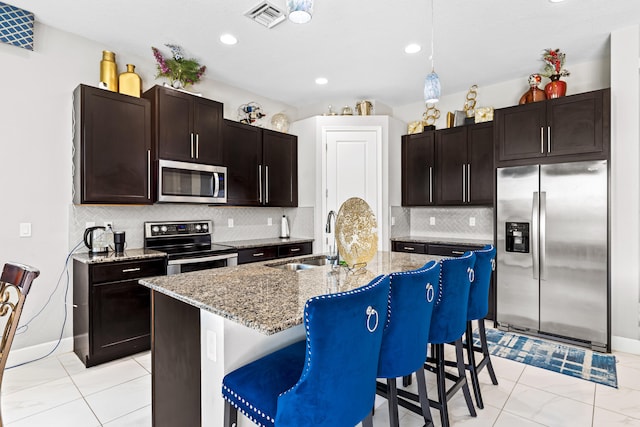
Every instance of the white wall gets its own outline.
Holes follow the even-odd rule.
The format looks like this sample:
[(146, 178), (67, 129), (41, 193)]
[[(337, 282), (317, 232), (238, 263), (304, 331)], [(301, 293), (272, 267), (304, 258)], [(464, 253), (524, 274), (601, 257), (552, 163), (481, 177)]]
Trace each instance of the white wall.
[[(34, 284), (24, 309), (21, 324), (32, 318), (46, 303), (55, 288), (69, 250), (69, 215), (71, 203), (72, 135), (72, 92), (79, 83), (97, 86), (102, 49), (115, 51), (120, 73), (124, 71), (126, 62), (134, 64), (143, 81), (143, 90), (163, 82), (155, 80), (155, 63), (150, 49), (147, 58), (135, 57), (119, 51), (116, 46), (104, 46), (36, 22), (35, 29), (35, 48), (33, 52), (0, 43), (0, 80), (3, 84), (0, 100), (0, 192), (2, 215), (0, 225), (0, 264), (11, 260), (29, 264), (39, 268), (42, 274)], [(43, 344), (34, 355), (43, 356), (52, 348), (60, 335), (64, 316), (66, 278), (54, 293), (48, 306), (29, 326), (28, 331), (15, 338), (13, 350)], [(277, 112), (286, 111), (292, 122), (297, 117), (295, 108), (260, 96), (207, 79), (205, 74), (204, 80), (190, 89), (225, 104), (224, 114), (226, 118), (237, 120), (237, 106), (252, 101), (259, 102), (268, 115), (263, 121), (264, 127), (270, 127), (270, 117)], [(33, 235), (29, 238), (19, 238), (19, 226), (20, 222), (31, 222)], [(68, 317), (63, 336), (72, 336), (72, 321)], [(67, 294), (66, 305), (70, 317), (72, 296), (71, 291)], [(71, 350), (69, 340), (65, 340), (63, 350)]]

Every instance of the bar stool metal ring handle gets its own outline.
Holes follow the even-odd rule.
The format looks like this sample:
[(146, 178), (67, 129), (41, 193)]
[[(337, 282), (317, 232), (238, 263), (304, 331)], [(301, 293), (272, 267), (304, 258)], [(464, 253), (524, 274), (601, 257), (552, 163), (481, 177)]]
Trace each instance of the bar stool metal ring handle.
[[(369, 306), (368, 306), (366, 310), (367, 318), (367, 327), (368, 331), (372, 333), (376, 331), (378, 326), (379, 321), (379, 317), (378, 313), (373, 307)], [(371, 327), (371, 319), (375, 314), (375, 323), (373, 327)]]

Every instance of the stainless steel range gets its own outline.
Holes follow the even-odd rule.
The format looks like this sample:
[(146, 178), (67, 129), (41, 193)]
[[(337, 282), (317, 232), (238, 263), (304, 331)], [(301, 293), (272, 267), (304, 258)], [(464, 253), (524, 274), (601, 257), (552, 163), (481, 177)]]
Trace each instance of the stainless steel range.
[(168, 255), (167, 275), (200, 270), (237, 265), (238, 254), (234, 247), (216, 244), (212, 243), (212, 221), (197, 221), (146, 222), (145, 221), (144, 247), (164, 252)]

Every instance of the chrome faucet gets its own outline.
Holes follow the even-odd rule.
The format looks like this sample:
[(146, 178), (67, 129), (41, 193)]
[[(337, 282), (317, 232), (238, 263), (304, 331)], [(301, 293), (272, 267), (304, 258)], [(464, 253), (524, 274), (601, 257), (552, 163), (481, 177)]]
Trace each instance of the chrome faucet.
[[(329, 234), (333, 232), (333, 246), (329, 245), (329, 255), (327, 255), (327, 260), (331, 261), (334, 267), (339, 265), (339, 254), (336, 241), (335, 224), (337, 216), (335, 211), (331, 210), (328, 214), (325, 229), (325, 233)], [(332, 230), (331, 221), (333, 217), (333, 223), (334, 225)]]

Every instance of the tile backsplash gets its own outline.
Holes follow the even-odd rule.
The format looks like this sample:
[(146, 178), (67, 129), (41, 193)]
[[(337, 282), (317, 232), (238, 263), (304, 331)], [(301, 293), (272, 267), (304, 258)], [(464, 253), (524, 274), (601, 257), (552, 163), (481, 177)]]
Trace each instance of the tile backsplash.
[[(411, 208), (395, 206), (391, 208), (391, 216), (395, 218), (395, 224), (391, 228), (391, 237), (413, 236), (418, 237), (422, 236), (429, 237), (452, 237), (457, 238), (461, 237), (475, 239), (493, 239), (493, 208), (489, 207), (429, 207)], [(469, 225), (475, 221), (475, 225)]]
[[(149, 206), (103, 206), (71, 205), (69, 233), (71, 249), (82, 241), (87, 222), (93, 222), (97, 225), (103, 225), (106, 220), (112, 222), (115, 231), (126, 231), (126, 241), (129, 248), (143, 248), (143, 222), (148, 221), (203, 220), (213, 220), (213, 238), (215, 242), (279, 237), (281, 220), (282, 215), (286, 215), (289, 221), (290, 235), (294, 237), (313, 238), (313, 221), (314, 209), (309, 207), (302, 208), (232, 207), (211, 207), (206, 205), (178, 204), (158, 204)], [(229, 227), (229, 219), (233, 220), (233, 227)], [(272, 225), (267, 225), (270, 217)]]

